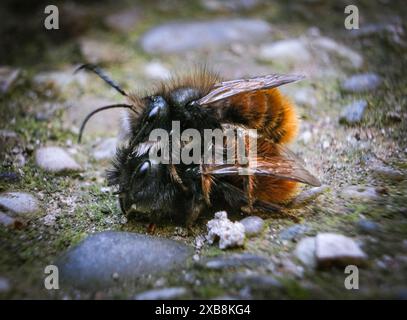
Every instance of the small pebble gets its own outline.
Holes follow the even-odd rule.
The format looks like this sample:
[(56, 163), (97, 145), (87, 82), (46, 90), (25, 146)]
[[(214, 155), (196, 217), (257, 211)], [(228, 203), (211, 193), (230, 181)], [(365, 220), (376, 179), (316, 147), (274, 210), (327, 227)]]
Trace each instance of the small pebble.
[(342, 86), (343, 90), (350, 92), (359, 92), (372, 91), (378, 88), (380, 85), (382, 81), (381, 77), (374, 73), (363, 73), (365, 74), (360, 74), (354, 75), (348, 78), (344, 81), (342, 82)]
[(339, 234), (329, 233), (321, 233), (316, 236), (316, 249), (315, 253), (317, 261), (318, 267), (341, 266), (341, 267), (353, 264), (359, 266), (364, 265), (367, 259), (367, 255), (362, 251), (357, 243), (352, 239)]
[(343, 189), (341, 193), (342, 197), (343, 197), (350, 200), (371, 201), (380, 199), (380, 193), (376, 188), (367, 186), (348, 186)]
[(310, 268), (314, 268), (316, 265), (316, 255), (315, 257), (316, 244), (315, 237), (306, 237), (301, 240), (297, 245), (295, 249), (294, 254), (304, 265)]
[(134, 299), (137, 300), (164, 300), (175, 299), (185, 295), (187, 292), (186, 288), (180, 287), (172, 287), (170, 288), (156, 289), (143, 292), (136, 295)]
[(11, 290), (9, 289), (11, 288), (9, 280), (3, 277), (0, 277), (0, 293), (6, 293)]
[(0, 224), (8, 228), (15, 229), (21, 229), (24, 225), (24, 223), (17, 218), (11, 217), (0, 211)]
[(244, 267), (263, 266), (267, 265), (271, 262), (269, 260), (261, 256), (256, 255), (247, 253), (242, 254), (224, 255), (213, 258), (205, 259), (203, 261), (199, 262), (199, 266), (209, 269), (218, 270), (223, 269)]
[(169, 70), (162, 64), (158, 62), (153, 61), (145, 65), (144, 70), (145, 75), (150, 78), (162, 80), (163, 79), (169, 79), (171, 75)]
[(379, 230), (380, 230), (380, 225), (370, 220), (365, 219), (361, 219), (357, 222), (357, 226), (360, 231), (364, 233), (371, 234), (373, 234)]
[(406, 176), (403, 172), (400, 171), (387, 166), (377, 166), (371, 169), (374, 175), (380, 178), (396, 182), (399, 182), (405, 180)]
[(56, 173), (77, 172), (83, 170), (80, 166), (64, 149), (57, 147), (42, 147), (36, 151), (35, 157), (37, 165), (44, 170), (49, 172)]
[(339, 119), (339, 123), (344, 124), (353, 125), (351, 124), (356, 124), (362, 121), (365, 113), (365, 111), (368, 105), (367, 101), (363, 100), (358, 100), (351, 103), (346, 106), (341, 114)]
[(250, 236), (254, 236), (260, 234), (264, 228), (265, 224), (263, 219), (257, 216), (250, 216), (240, 220), (240, 223), (244, 225), (245, 230), (245, 234), (250, 237)]
[(279, 235), (280, 239), (285, 240), (294, 240), (299, 236), (300, 236), (308, 231), (309, 231), (310, 228), (308, 226), (299, 224), (295, 224), (295, 225), (289, 227), (281, 231)]
[(29, 193), (21, 192), (6, 192), (0, 194), (0, 206), (11, 212), (12, 214), (21, 215), (29, 215), (35, 213), (39, 211), (39, 202), (34, 196)]
[(4, 173), (0, 173), (0, 181), (8, 183), (16, 183), (20, 181), (21, 180), (21, 176), (18, 173), (14, 172), (2, 172)]
[(323, 185), (319, 187), (314, 187), (309, 189), (302, 192), (297, 196), (296, 196), (290, 204), (292, 207), (296, 207), (304, 205), (313, 200), (325, 192), (329, 189), (329, 186), (325, 185)]

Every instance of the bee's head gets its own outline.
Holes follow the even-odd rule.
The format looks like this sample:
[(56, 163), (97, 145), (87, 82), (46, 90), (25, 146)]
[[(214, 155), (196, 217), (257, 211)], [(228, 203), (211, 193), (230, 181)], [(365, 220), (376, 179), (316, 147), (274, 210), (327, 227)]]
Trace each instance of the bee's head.
[(140, 144), (135, 148), (122, 148), (118, 150), (113, 169), (108, 172), (108, 179), (109, 185), (117, 185), (119, 188), (119, 198), (122, 211), (126, 214), (135, 214), (149, 216), (156, 214), (164, 214), (172, 209), (171, 207), (176, 191), (172, 182), (168, 168), (169, 166), (155, 161), (149, 158), (148, 153), (149, 146), (147, 144)]
[(172, 205), (179, 190), (174, 183), (170, 170), (170, 165), (162, 163), (150, 157), (150, 149), (155, 148), (160, 149), (155, 141), (150, 141), (149, 136), (153, 129), (163, 129), (171, 133), (171, 116), (190, 102), (196, 100), (198, 94), (192, 89), (182, 88), (165, 95), (153, 95), (143, 98), (143, 112), (138, 118), (134, 117), (134, 121), (129, 123), (131, 130), (126, 144), (118, 149), (115, 161), (113, 163), (113, 169), (108, 172), (108, 179), (109, 185), (117, 185), (121, 207), (126, 214), (135, 213), (139, 216), (143, 214), (152, 216), (156, 213), (164, 213), (173, 209)]

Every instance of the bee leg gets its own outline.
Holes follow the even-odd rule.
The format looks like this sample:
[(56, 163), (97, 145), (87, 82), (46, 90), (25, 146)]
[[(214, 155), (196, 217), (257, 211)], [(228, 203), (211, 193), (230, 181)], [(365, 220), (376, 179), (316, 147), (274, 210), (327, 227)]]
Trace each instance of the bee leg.
[(241, 211), (246, 214), (251, 215), (255, 213), (254, 206), (253, 208), (254, 199), (253, 195), (254, 191), (254, 177), (253, 175), (249, 175), (245, 177), (246, 180), (244, 185), (245, 191), (244, 189), (246, 196), (247, 194), (247, 205), (242, 207), (241, 206)]
[[(254, 191), (254, 182), (255, 184), (254, 176), (248, 171), (246, 176), (244, 178), (244, 190), (247, 197), (247, 205), (241, 208), (241, 210), (245, 213), (249, 215), (254, 214), (254, 210), (253, 205), (254, 201), (253, 197)], [(247, 135), (245, 137), (245, 153), (248, 157), (248, 162), (245, 168), (249, 169), (251, 168), (250, 157), (249, 159), (250, 151), (250, 142)]]
[(241, 212), (247, 215), (255, 215), (264, 212), (264, 211), (254, 207), (255, 206), (251, 206), (247, 205), (240, 208)]
[(203, 197), (204, 198), (207, 205), (210, 206), (211, 204), (210, 196), (212, 188), (213, 182), (213, 177), (209, 174), (206, 173), (206, 165), (202, 164), (200, 165), (201, 177), (201, 186)]
[(200, 215), (204, 210), (206, 208), (206, 204), (204, 199), (195, 200), (195, 197), (191, 202), (188, 209), (187, 208), (186, 226), (188, 233), (193, 235), (194, 233), (192, 227)]
[(150, 223), (147, 227), (147, 232), (148, 234), (152, 234), (152, 236), (155, 232), (156, 228), (156, 224), (154, 223)]

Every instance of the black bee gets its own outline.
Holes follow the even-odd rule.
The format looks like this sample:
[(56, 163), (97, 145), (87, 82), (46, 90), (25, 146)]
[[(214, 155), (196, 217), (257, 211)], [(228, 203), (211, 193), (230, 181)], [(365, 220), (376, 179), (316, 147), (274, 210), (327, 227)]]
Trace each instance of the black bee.
[[(81, 126), (79, 137), (80, 141), (86, 123), (95, 113), (112, 108), (128, 108), (129, 132), (118, 148), (112, 169), (108, 171), (108, 184), (118, 187), (118, 195), (122, 211), (126, 214), (145, 215), (154, 223), (164, 216), (173, 218), (180, 217), (189, 228), (204, 211), (227, 210), (235, 212), (240, 210), (251, 213), (256, 211), (273, 212), (280, 210), (280, 204), (289, 201), (295, 193), (299, 182), (316, 186), (321, 185), (319, 181), (303, 167), (301, 160), (284, 146), (296, 136), (298, 121), (293, 104), (279, 92), (278, 86), (300, 80), (303, 76), (274, 74), (254, 78), (223, 81), (216, 75), (203, 68), (183, 77), (179, 77), (162, 83), (160, 88), (152, 94), (142, 97), (128, 93), (96, 66), (87, 63), (79, 68), (95, 72), (107, 83), (128, 99), (127, 103), (101, 107), (88, 115)], [(188, 129), (196, 129), (203, 137), (205, 129), (225, 131), (225, 128), (257, 129), (257, 152), (247, 164), (241, 165), (235, 161), (231, 163), (184, 163), (171, 158), (167, 164), (151, 160), (150, 152), (155, 148), (161, 151), (166, 148), (171, 149), (177, 142), (171, 141), (164, 146), (161, 141), (150, 141), (150, 134), (155, 129), (164, 129), (170, 136), (174, 134), (172, 125), (174, 121), (178, 121), (181, 131)], [(240, 175), (242, 168), (250, 169), (250, 174)], [(202, 144), (201, 149), (202, 155), (207, 145)], [(185, 144), (181, 143), (180, 148), (185, 148)]]

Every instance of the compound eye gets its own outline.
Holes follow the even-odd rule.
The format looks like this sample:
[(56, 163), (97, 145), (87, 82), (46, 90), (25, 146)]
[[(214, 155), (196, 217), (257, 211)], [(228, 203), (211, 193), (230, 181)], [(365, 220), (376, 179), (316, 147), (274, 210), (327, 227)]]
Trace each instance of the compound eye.
[(138, 168), (137, 170), (137, 174), (141, 176), (145, 175), (150, 169), (151, 168), (151, 164), (150, 161), (146, 160), (148, 161), (143, 162)]
[(167, 109), (168, 105), (164, 98), (160, 96), (155, 96), (151, 97), (152, 108), (148, 115), (149, 120), (150, 119), (153, 119), (160, 113)]
[(148, 116), (149, 118), (153, 118), (157, 116), (156, 115), (159, 113), (160, 110), (159, 106), (155, 106), (150, 112)]

